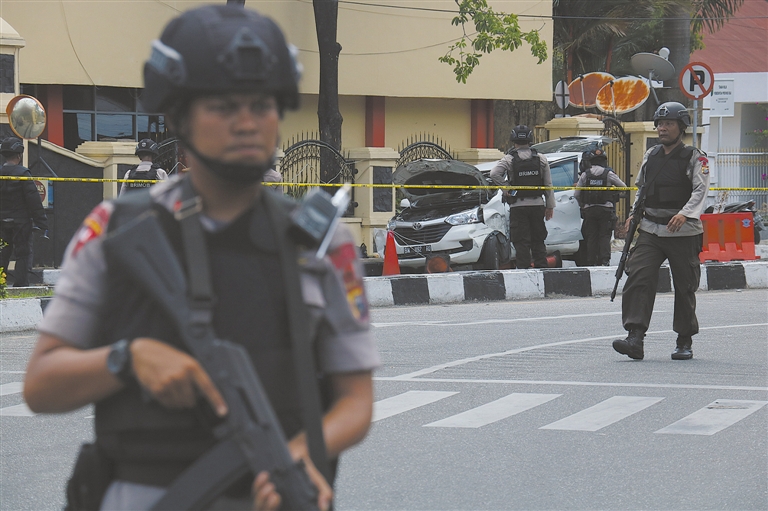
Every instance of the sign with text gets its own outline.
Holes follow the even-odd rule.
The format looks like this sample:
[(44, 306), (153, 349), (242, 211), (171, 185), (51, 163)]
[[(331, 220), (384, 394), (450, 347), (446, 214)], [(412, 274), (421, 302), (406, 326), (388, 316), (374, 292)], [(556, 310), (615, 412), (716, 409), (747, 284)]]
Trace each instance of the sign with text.
[(680, 88), (685, 95), (691, 99), (698, 100), (707, 96), (712, 90), (714, 83), (714, 74), (711, 68), (702, 62), (689, 62), (683, 69), (679, 76), (679, 84)]
[(710, 107), (710, 117), (734, 117), (734, 80), (715, 80), (712, 95)]

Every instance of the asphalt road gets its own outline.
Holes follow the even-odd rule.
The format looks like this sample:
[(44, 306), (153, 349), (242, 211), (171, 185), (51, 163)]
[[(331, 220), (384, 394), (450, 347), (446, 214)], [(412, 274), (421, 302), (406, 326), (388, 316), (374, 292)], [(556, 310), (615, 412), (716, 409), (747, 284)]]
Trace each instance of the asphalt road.
[[(336, 510), (687, 509), (768, 510), (768, 290), (698, 293), (701, 333), (694, 338), (694, 360), (672, 361), (672, 294), (658, 295), (643, 361), (633, 361), (614, 352), (609, 342), (622, 335), (619, 301), (611, 304), (606, 297), (373, 309), (373, 324), (383, 363), (376, 375), (375, 421), (367, 439), (343, 457), (337, 482)], [(89, 408), (61, 416), (30, 416), (18, 393), (35, 335), (31, 333), (0, 336), (0, 510), (61, 509), (63, 502), (63, 487), (79, 444), (91, 437), (92, 412)]]

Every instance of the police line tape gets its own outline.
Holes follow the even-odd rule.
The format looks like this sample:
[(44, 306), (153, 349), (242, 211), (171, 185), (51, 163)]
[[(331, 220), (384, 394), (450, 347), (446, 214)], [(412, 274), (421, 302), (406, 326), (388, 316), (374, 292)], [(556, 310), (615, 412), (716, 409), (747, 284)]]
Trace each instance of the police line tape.
[[(552, 190), (556, 191), (571, 190), (598, 191), (636, 191), (638, 187), (579, 187), (575, 186), (559, 187), (534, 186), (462, 185), (407, 185), (385, 184), (350, 183), (350, 187), (365, 188), (394, 188), (417, 189), (474, 190)], [(101, 178), (71, 178), (47, 177), (0, 176), (0, 180), (34, 181), (71, 182), (98, 183), (131, 183), (154, 184), (160, 180), (137, 180)], [(268, 186), (313, 187), (340, 187), (341, 183), (303, 183), (281, 182), (263, 182), (262, 184)], [(709, 187), (710, 191), (747, 191), (768, 192), (768, 187)]]

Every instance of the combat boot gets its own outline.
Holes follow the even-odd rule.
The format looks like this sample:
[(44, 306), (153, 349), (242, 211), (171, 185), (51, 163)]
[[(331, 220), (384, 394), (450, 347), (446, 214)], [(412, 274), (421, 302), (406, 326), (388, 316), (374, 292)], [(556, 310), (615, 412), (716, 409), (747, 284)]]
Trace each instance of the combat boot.
[(632, 329), (629, 333), (626, 339), (621, 339), (613, 341), (612, 346), (618, 353), (629, 356), (631, 358), (637, 360), (641, 360), (644, 358), (643, 339), (645, 335), (643, 331), (638, 329)]
[(687, 360), (692, 359), (693, 355), (692, 350), (692, 340), (691, 336), (678, 336), (676, 343), (677, 345), (675, 350), (670, 357), (674, 360)]

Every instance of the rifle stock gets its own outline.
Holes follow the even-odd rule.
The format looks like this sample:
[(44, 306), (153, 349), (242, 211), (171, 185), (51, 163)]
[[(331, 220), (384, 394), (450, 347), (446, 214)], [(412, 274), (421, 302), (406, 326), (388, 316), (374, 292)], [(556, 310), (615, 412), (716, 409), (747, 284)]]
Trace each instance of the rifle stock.
[(632, 243), (636, 232), (643, 215), (644, 207), (644, 193), (645, 187), (642, 187), (638, 193), (639, 196), (634, 209), (626, 235), (625, 242), (615, 276), (615, 281), (613, 289), (610, 296), (610, 301), (613, 302), (616, 295), (618, 286), (624, 272), (630, 249)]
[[(213, 429), (218, 442), (209, 455), (204, 455), (176, 479), (153, 509), (202, 509), (239, 477), (251, 470), (254, 474), (266, 470), (282, 499), (284, 509), (317, 510), (317, 493), (302, 464), (293, 461), (280, 425), (247, 352), (242, 346), (215, 338), (212, 328), (205, 328), (205, 335), (192, 335), (191, 321), (193, 314), (188, 305), (186, 281), (183, 270), (155, 214), (150, 212), (142, 215), (113, 232), (104, 242), (105, 250), (110, 258), (117, 261), (162, 308), (174, 322), (186, 345), (211, 378), (227, 403), (230, 413)], [(236, 445), (240, 455), (233, 455), (232, 443)]]

